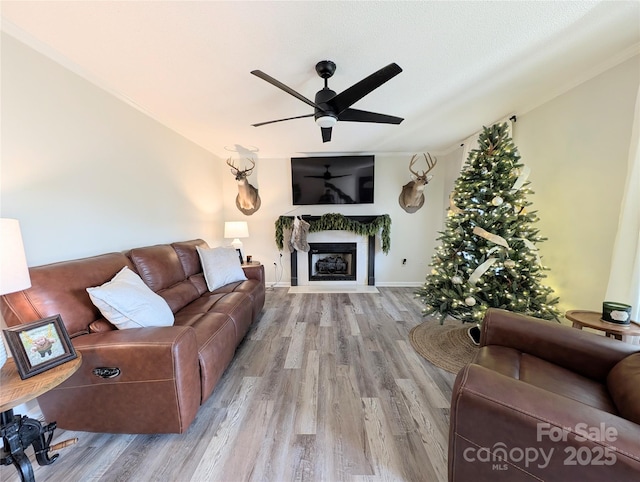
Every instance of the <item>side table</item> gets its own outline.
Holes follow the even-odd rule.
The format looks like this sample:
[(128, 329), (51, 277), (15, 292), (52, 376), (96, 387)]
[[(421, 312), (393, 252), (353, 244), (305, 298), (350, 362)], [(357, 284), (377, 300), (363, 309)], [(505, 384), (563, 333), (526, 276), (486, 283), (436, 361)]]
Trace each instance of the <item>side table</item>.
[(81, 354), (77, 351), (77, 358), (32, 377), (22, 380), (19, 375), (13, 358), (9, 358), (0, 371), (0, 434), (3, 440), (4, 450), (0, 465), (15, 465), (23, 482), (34, 482), (33, 469), (29, 459), (23, 450), (32, 444), (39, 465), (48, 465), (52, 463), (58, 458), (59, 454), (49, 457), (49, 451), (58, 449), (67, 445), (66, 441), (51, 448), (50, 445), (56, 425), (55, 421), (44, 426), (39, 421), (26, 416), (14, 415), (13, 408), (34, 399), (58, 385), (68, 378), (80, 367), (82, 359)]
[(597, 330), (604, 331), (606, 336), (625, 341), (632, 341), (625, 337), (636, 337), (640, 336), (640, 325), (633, 321), (626, 325), (607, 322), (601, 319), (602, 314), (598, 312), (581, 310), (571, 310), (566, 312), (565, 317), (573, 323), (573, 327), (580, 329), (587, 327)]
[(246, 262), (246, 261), (241, 264), (242, 267), (256, 266), (260, 266), (261, 264), (262, 263), (258, 261), (254, 261)]

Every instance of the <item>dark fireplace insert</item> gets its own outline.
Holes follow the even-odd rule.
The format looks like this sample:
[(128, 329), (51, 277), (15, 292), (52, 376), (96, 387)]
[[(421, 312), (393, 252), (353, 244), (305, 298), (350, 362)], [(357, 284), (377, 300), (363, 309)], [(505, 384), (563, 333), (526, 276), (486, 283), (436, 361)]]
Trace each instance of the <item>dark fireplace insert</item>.
[(309, 243), (310, 249), (308, 253), (308, 272), (310, 281), (356, 281), (356, 275), (357, 243)]

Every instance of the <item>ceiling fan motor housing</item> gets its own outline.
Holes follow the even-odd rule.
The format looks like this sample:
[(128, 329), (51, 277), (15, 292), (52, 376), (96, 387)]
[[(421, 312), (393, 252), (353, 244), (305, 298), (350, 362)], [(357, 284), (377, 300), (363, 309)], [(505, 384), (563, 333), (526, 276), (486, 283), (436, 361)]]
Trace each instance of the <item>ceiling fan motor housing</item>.
[(327, 104), (329, 100), (336, 96), (336, 92), (326, 87), (316, 93), (315, 98), (315, 103), (319, 108), (316, 107), (314, 110), (314, 118), (316, 121), (320, 118), (329, 116), (334, 118), (337, 120), (339, 113), (334, 112), (331, 106)]

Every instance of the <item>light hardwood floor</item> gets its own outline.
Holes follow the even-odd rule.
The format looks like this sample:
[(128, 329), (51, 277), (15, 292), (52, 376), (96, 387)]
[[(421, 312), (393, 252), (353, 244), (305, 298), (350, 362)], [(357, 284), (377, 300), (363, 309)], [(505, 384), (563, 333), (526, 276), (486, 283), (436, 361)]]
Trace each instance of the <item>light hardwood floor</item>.
[[(77, 436), (80, 442), (61, 451), (61, 457), (51, 466), (40, 467), (33, 461), (37, 482), (78, 481), (316, 481), (395, 481), (428, 482), (445, 480), (450, 399), (454, 376), (430, 364), (414, 352), (407, 337), (411, 328), (422, 322), (420, 301), (415, 298), (413, 288), (379, 288), (380, 294), (287, 294), (286, 287), (268, 291), (262, 318), (253, 326), (212, 396), (204, 403), (190, 429), (183, 435), (115, 435), (57, 430), (53, 443)], [(0, 481), (19, 481), (14, 467), (0, 467)]]

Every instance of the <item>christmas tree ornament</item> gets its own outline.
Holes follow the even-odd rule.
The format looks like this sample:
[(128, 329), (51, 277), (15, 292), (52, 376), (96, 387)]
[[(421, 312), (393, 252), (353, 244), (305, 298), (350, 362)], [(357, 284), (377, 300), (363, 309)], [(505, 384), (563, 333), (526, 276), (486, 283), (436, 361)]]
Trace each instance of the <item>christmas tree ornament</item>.
[(456, 275), (451, 278), (451, 282), (454, 284), (458, 284), (458, 285), (463, 283), (463, 281), (461, 277)]
[(494, 206), (500, 206), (503, 202), (503, 198), (499, 196), (497, 196), (492, 199), (491, 204)]
[(504, 261), (504, 266), (507, 268), (511, 268), (515, 267), (516, 264), (515, 261), (511, 260), (512, 259), (508, 259)]
[(476, 299), (470, 296), (466, 298), (465, 299), (465, 304), (468, 306), (472, 307), (476, 305)]

